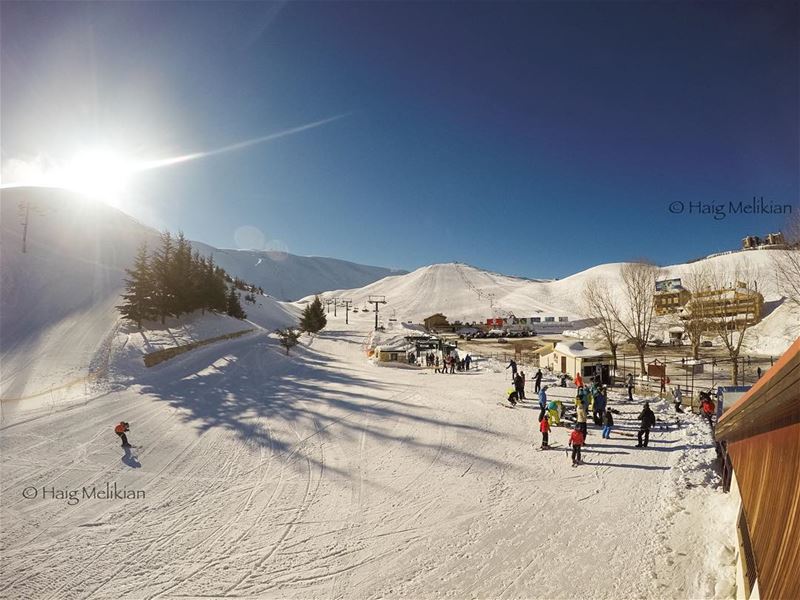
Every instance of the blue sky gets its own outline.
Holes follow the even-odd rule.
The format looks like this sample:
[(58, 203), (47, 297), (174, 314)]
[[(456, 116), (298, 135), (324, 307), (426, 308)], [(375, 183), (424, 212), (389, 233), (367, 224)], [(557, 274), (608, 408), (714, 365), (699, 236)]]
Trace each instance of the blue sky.
[[(204, 152), (342, 115), (326, 124), (246, 147), (135, 174), (127, 183), (121, 208), (144, 221), (220, 247), (235, 247), (245, 227), (254, 227), (295, 254), (327, 256), (404, 269), (453, 260), (519, 276), (562, 277), (596, 264), (645, 257), (666, 265), (738, 245), (741, 237), (781, 229), (785, 216), (732, 214), (717, 220), (690, 210), (691, 203), (730, 205), (763, 196), (767, 204), (800, 206), (799, 103), (800, 10), (797, 3), (570, 2), (508, 3), (27, 3), (3, 2), (0, 12), (2, 30), (1, 95), (3, 184), (14, 178), (11, 164), (67, 162), (77, 148), (105, 147), (142, 161)], [(685, 203), (682, 215), (669, 212), (674, 202)]]

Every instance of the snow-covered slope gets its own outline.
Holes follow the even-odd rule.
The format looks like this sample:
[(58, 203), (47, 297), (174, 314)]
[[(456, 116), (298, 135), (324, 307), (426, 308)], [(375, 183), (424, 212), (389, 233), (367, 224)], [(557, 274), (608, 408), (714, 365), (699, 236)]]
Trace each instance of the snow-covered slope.
[[(2, 367), (0, 398), (8, 399), (38, 397), (76, 386), (80, 387), (106, 368), (117, 332), (120, 317), (114, 307), (119, 303), (126, 266), (131, 266), (138, 247), (143, 240), (154, 246), (159, 234), (112, 207), (83, 199), (67, 191), (41, 188), (15, 188), (0, 190), (0, 360)], [(270, 329), (295, 322), (297, 311), (269, 297), (258, 297), (256, 306), (245, 302), (245, 307), (254, 324)], [(26, 201), (30, 204), (26, 252), (22, 252), (23, 214)]]
[(394, 271), (387, 268), (363, 265), (332, 258), (300, 256), (281, 252), (244, 250), (218, 249), (203, 243), (193, 241), (191, 245), (205, 255), (213, 255), (215, 261), (227, 271), (237, 275), (247, 281), (261, 287), (270, 295), (280, 300), (293, 301), (308, 295), (332, 289), (362, 287), (390, 275), (406, 272)]
[[(380, 308), (382, 312), (399, 319), (417, 322), (437, 312), (443, 313), (452, 321), (484, 321), (488, 318), (509, 316), (526, 317), (540, 315), (567, 316), (579, 325), (584, 317), (582, 305), (582, 293), (587, 284), (597, 278), (607, 282), (611, 293), (621, 302), (625, 301), (621, 272), (624, 262), (599, 265), (561, 280), (530, 280), (505, 276), (458, 263), (426, 266), (405, 275), (388, 277), (363, 288), (333, 291), (322, 294), (323, 298), (351, 298), (355, 307), (363, 308), (370, 295), (383, 295), (388, 303)], [(800, 314), (785, 304), (777, 290), (772, 257), (768, 251), (736, 253), (718, 256), (694, 263), (666, 266), (659, 275), (664, 278), (686, 277), (696, 267), (704, 267), (732, 281), (743, 265), (758, 282), (759, 289), (765, 297), (767, 317), (751, 331), (752, 351), (779, 354), (800, 334)]]

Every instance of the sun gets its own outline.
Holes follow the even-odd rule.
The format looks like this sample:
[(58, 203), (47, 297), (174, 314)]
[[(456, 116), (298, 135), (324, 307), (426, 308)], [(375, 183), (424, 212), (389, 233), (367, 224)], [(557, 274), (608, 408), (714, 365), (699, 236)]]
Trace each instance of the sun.
[(112, 150), (101, 148), (95, 148), (80, 151), (54, 175), (55, 185), (72, 190), (92, 199), (112, 203), (118, 200), (126, 188), (132, 174), (135, 170), (135, 164)]

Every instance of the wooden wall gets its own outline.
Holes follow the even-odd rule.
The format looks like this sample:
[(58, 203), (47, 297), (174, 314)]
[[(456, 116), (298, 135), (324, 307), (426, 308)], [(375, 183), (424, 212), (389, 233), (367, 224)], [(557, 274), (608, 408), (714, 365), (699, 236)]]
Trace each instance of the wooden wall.
[(756, 563), (760, 596), (768, 600), (800, 600), (800, 338), (792, 346), (752, 389), (724, 414), (717, 426), (716, 438), (726, 443), (738, 484)]

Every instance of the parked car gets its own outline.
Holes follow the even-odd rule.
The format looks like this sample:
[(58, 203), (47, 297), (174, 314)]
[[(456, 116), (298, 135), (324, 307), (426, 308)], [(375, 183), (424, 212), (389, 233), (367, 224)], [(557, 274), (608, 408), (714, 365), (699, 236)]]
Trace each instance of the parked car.
[(713, 345), (711, 341), (707, 340), (701, 342), (701, 346), (704, 347), (712, 347)]
[(508, 343), (508, 340), (504, 338), (498, 338), (497, 341), (497, 343), (502, 344)]

